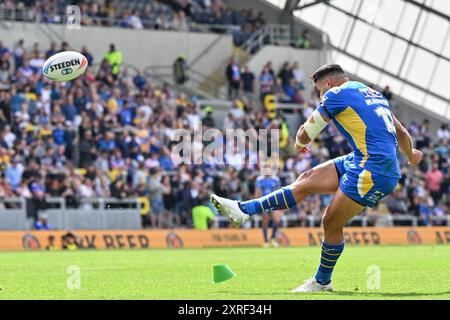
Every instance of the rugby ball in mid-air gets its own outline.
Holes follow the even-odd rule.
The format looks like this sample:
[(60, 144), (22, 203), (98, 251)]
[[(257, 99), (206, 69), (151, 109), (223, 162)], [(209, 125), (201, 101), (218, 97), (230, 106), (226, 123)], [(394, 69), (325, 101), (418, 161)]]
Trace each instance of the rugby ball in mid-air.
[(80, 53), (73, 51), (63, 51), (52, 56), (47, 59), (43, 67), (43, 73), (46, 78), (53, 81), (68, 81), (76, 79), (86, 71), (88, 64), (87, 58)]

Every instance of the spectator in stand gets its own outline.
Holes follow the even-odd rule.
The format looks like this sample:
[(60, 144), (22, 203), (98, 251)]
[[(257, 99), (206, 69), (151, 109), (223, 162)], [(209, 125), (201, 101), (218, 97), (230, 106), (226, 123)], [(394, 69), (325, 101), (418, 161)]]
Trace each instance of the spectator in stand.
[(50, 45), (50, 48), (46, 51), (45, 55), (45, 59), (47, 59), (57, 53), (56, 44), (53, 40)]
[(291, 101), (292, 103), (296, 103), (302, 105), (304, 105), (306, 101), (305, 102), (305, 98), (303, 96), (303, 90), (299, 89), (296, 89), (295, 91), (295, 95), (293, 96)]
[(129, 14), (126, 20), (126, 22), (127, 26), (134, 29), (143, 29), (143, 24), (136, 10), (133, 10), (130, 15)]
[(264, 13), (261, 11), (259, 11), (257, 17), (255, 18), (255, 22), (258, 26), (262, 26), (266, 24), (264, 17)]
[(264, 68), (267, 67), (268, 71), (272, 76), (275, 80), (275, 73), (273, 69), (272, 61), (268, 61), (265, 65)]
[(24, 40), (22, 39), (20, 39), (17, 43), (14, 49), (15, 66), (16, 70), (23, 66), (25, 53), (24, 44)]
[(441, 187), (443, 180), (444, 177), (442, 172), (439, 168), (439, 165), (436, 161), (433, 165), (431, 170), (426, 174), (427, 184), (427, 188), (430, 192), (430, 194), (435, 204), (439, 203), (440, 200), (442, 195), (441, 192)]
[(3, 42), (0, 39), (0, 57), (1, 57), (6, 54), (9, 54), (10, 53), (10, 49), (8, 47), (4, 46)]
[(241, 77), (243, 94), (247, 99), (247, 101), (251, 102), (254, 100), (255, 86), (255, 77), (254, 73), (250, 70), (248, 65), (245, 65), (242, 72)]
[(33, 77), (33, 76), (35, 73), (33, 69), (29, 66), (29, 64), (28, 60), (23, 60), (22, 62), (21, 60), (21, 65), (18, 69), (19, 79), (22, 83), (26, 83), (32, 80), (34, 80)]
[(211, 106), (207, 106), (203, 111), (204, 111), (205, 115), (202, 120), (202, 125), (208, 128), (216, 128), (215, 124), (215, 120), (214, 120), (212, 115), (213, 111), (213, 109)]
[(92, 66), (92, 64), (94, 60), (93, 56), (88, 50), (86, 47), (87, 46), (83, 46), (81, 50), (81, 54), (83, 54), (85, 56), (88, 61), (88, 65), (91, 66)]
[(110, 47), (104, 58), (105, 58), (111, 68), (111, 72), (115, 80), (117, 78), (122, 62), (122, 53), (116, 49), (115, 45), (110, 43)]
[(50, 224), (48, 222), (48, 218), (47, 216), (42, 214), (43, 215), (40, 215), (38, 220), (36, 222), (34, 226), (35, 230), (51, 230), (52, 228)]
[(176, 84), (184, 84), (188, 79), (188, 75), (187, 73), (188, 67), (185, 55), (181, 53), (174, 62), (172, 66), (172, 71), (174, 80)]
[(382, 92), (382, 93), (386, 98), (389, 101), (393, 100), (392, 99), (393, 94), (392, 93), (389, 86), (386, 86)]
[(445, 198), (447, 199), (447, 206), (449, 206), (450, 204), (450, 170), (448, 171), (447, 172), (445, 177), (443, 180), (441, 187), (441, 191), (444, 196), (445, 194)]
[(13, 196), (13, 192), (9, 184), (5, 179), (3, 175), (4, 174), (0, 174), (0, 205), (1, 203), (0, 208), (4, 208), (5, 207), (3, 199), (8, 198)]
[(402, 194), (400, 190), (395, 190), (389, 197), (386, 202), (390, 213), (393, 214), (406, 214), (408, 209), (407, 207), (406, 200)]
[(448, 208), (446, 204), (443, 202), (441, 202), (435, 206), (432, 211), (432, 216), (435, 218), (439, 218), (439, 220), (435, 219), (433, 223), (433, 225), (437, 226), (441, 226), (446, 224), (447, 217), (446, 216), (447, 211), (448, 213)]
[(300, 67), (298, 63), (299, 62), (294, 62), (291, 69), (296, 83), (299, 89), (304, 90), (305, 88), (304, 83), (305, 77), (305, 73)]
[(309, 36), (309, 32), (308, 30), (304, 30), (298, 39), (296, 43), (296, 47), (302, 49), (310, 49), (311, 47), (311, 40)]
[(5, 55), (0, 56), (0, 88), (5, 88), (8, 86), (9, 74), (10, 65), (9, 60), (9, 54), (7, 53), (3, 54)]
[(11, 126), (8, 124), (4, 124), (4, 126), (0, 127), (1, 128), (3, 128), (3, 130), (0, 134), (0, 143), (6, 148), (12, 149), (14, 146), (14, 142), (16, 141), (17, 137), (11, 130)]
[(289, 85), (294, 77), (291, 67), (289, 62), (285, 62), (282, 66), (278, 74), (278, 78), (280, 78), (282, 82), (282, 86), (285, 87)]
[(127, 126), (132, 125), (134, 122), (135, 112), (135, 108), (131, 105), (130, 101), (126, 100), (124, 104), (121, 111), (120, 110), (119, 116), (120, 120), (119, 120), (122, 125)]
[(431, 221), (430, 217), (432, 217), (433, 211), (434, 203), (428, 192), (427, 190), (422, 197), (420, 199), (419, 210), (420, 216), (424, 225), (430, 225)]
[(418, 133), (416, 139), (416, 148), (420, 150), (424, 148), (428, 148), (430, 145), (430, 140), (431, 142), (429, 131), (429, 121), (428, 119), (424, 119), (418, 128)]
[(12, 189), (12, 191), (16, 191), (17, 189), (20, 185), (22, 181), (22, 176), (24, 169), (24, 168), (17, 156), (16, 157), (12, 159), (10, 164), (7, 167), (5, 174), (6, 181), (8, 182)]
[(271, 73), (270, 65), (266, 64), (263, 69), (261, 73), (259, 78), (260, 86), (260, 97), (261, 101), (264, 101), (264, 97), (268, 94), (274, 93), (273, 92), (273, 88), (275, 84), (275, 79), (273, 75), (273, 70)]
[(290, 103), (291, 101), (291, 97), (289, 97), (286, 93), (285, 89), (282, 84), (282, 80), (281, 78), (277, 78), (275, 81), (275, 83), (271, 92), (272, 93), (276, 96), (278, 101), (282, 103)]
[(295, 102), (297, 99), (297, 101), (301, 99), (301, 95), (299, 98), (297, 94), (297, 93), (299, 90), (296, 83), (294, 78), (291, 78), (289, 82), (289, 83), (283, 86), (284, 92), (288, 97), (288, 101), (291, 102)]
[(233, 122), (236, 126), (235, 128), (239, 128), (242, 127), (246, 117), (245, 109), (245, 105), (239, 100), (235, 100), (233, 104), (231, 111), (230, 109), (231, 118)]
[(61, 44), (59, 51), (60, 52), (61, 52), (69, 50), (69, 44), (67, 42), (63, 41)]
[[(195, 206), (192, 208), (192, 218), (194, 229), (199, 230), (208, 230), (209, 226), (210, 225), (214, 222), (216, 218), (214, 213), (210, 207), (204, 204), (200, 204)], [(207, 203), (207, 199), (203, 199), (203, 203)]]
[(173, 14), (172, 20), (171, 23), (171, 27), (173, 30), (180, 31), (189, 31), (189, 28), (188, 23), (186, 17), (186, 15), (184, 11), (181, 10)]
[(150, 211), (152, 227), (156, 228), (160, 227), (162, 215), (164, 210), (163, 193), (164, 188), (161, 182), (161, 172), (156, 168), (151, 168), (147, 184), (148, 187), (149, 197), (151, 208), (151, 213)]
[(139, 70), (137, 74), (133, 77), (133, 82), (136, 87), (141, 90), (147, 85), (147, 80), (143, 75), (143, 71), (141, 70)]
[(41, 71), (43, 66), (45, 62), (44, 58), (42, 56), (39, 51), (35, 51), (32, 55), (32, 56), (28, 61), (29, 65), (32, 70), (34, 74), (36, 74)]
[(176, 1), (171, 3), (172, 7), (175, 11), (179, 11), (182, 10), (185, 14), (186, 16), (191, 17), (192, 15), (192, 5), (189, 0), (178, 0)]
[(449, 124), (442, 124), (440, 128), (438, 129), (437, 134), (437, 138), (440, 140), (450, 140), (450, 135)]
[(239, 91), (241, 83), (241, 76), (240, 67), (239, 65), (236, 57), (233, 57), (230, 62), (226, 69), (226, 78), (228, 82), (228, 95), (230, 100), (237, 98)]
[(44, 210), (47, 208), (47, 204), (45, 199), (47, 194), (45, 184), (45, 176), (43, 175), (39, 175), (35, 181), (31, 183), (30, 188), (30, 189), (32, 196), (32, 203), (33, 207), (32, 214), (36, 222), (40, 210)]

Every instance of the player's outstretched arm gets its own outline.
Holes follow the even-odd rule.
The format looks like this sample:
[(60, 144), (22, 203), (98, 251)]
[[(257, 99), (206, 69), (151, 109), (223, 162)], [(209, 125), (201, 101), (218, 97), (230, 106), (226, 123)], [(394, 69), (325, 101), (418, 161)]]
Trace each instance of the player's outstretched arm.
[(307, 145), (319, 135), (327, 125), (330, 119), (321, 113), (317, 110), (315, 110), (308, 119), (299, 129), (296, 136), (296, 142), (295, 146), (299, 152), (308, 152)]
[(413, 148), (413, 141), (411, 136), (407, 130), (394, 116), (394, 121), (398, 139), (400, 150), (408, 157), (409, 164), (414, 165), (418, 165), (421, 161), (423, 157), (423, 153), (418, 150)]

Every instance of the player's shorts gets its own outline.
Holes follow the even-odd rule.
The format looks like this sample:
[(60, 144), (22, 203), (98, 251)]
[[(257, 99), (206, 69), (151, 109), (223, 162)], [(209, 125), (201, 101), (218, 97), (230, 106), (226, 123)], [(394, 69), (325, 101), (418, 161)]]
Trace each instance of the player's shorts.
[(360, 205), (372, 208), (382, 199), (394, 191), (398, 184), (399, 179), (373, 173), (360, 167), (354, 160), (354, 152), (333, 160), (339, 175), (340, 185), (342, 192)]

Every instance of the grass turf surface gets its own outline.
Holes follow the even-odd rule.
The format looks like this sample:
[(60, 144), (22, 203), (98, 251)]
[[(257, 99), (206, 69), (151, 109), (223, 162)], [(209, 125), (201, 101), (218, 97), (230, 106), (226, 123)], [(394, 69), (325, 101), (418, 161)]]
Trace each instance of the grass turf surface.
[[(334, 293), (292, 294), (288, 290), (297, 286), (314, 274), (319, 260), (320, 248), (282, 248), (274, 249), (250, 248), (158, 250), (95, 251), (9, 252), (0, 253), (0, 299), (200, 299), (205, 300), (228, 299), (248, 299), (252, 300), (283, 299), (450, 299), (450, 246), (391, 246), (353, 247), (347, 246), (336, 267), (333, 278)], [(239, 276), (220, 284), (212, 284), (212, 264), (227, 263)], [(368, 290), (366, 270), (372, 265), (378, 266), (381, 271), (381, 287), (377, 290)], [(80, 290), (71, 290), (67, 288), (68, 275), (67, 268), (73, 265), (80, 267), (81, 285)]]

